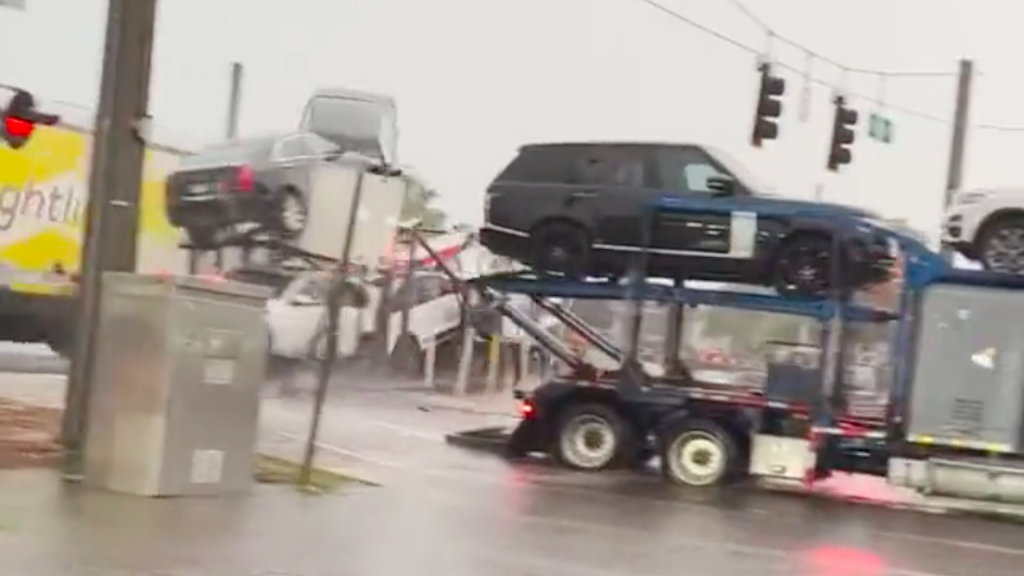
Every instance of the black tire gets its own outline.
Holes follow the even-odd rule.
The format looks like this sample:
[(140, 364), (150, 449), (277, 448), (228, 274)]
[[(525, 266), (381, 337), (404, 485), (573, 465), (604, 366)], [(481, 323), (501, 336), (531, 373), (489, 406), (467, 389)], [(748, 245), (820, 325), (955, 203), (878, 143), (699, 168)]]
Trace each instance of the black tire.
[(199, 248), (210, 248), (215, 247), (217, 238), (220, 232), (216, 226), (196, 226), (184, 228), (189, 242), (193, 246)]
[[(638, 457), (641, 447), (638, 440), (638, 434), (631, 423), (613, 408), (603, 404), (575, 404), (566, 408), (559, 416), (550, 454), (558, 463), (577, 470), (595, 471), (632, 465)], [(587, 446), (593, 440), (595, 445)]]
[(832, 271), (831, 267), (833, 247), (832, 239), (827, 234), (811, 233), (798, 233), (784, 240), (776, 255), (772, 269), (771, 284), (779, 295), (787, 297), (819, 298), (827, 295), (832, 283)]
[(1015, 274), (1024, 274), (1024, 216), (1006, 216), (985, 224), (978, 236), (976, 253), (980, 262), (985, 270), (996, 272)]
[(412, 378), (422, 378), (424, 373), (424, 361), (423, 352), (415, 338), (411, 335), (399, 336), (390, 354), (390, 364), (392, 369), (396, 375)]
[(298, 190), (290, 187), (279, 191), (273, 203), (270, 225), (278, 232), (289, 238), (297, 237), (305, 231), (308, 225), (310, 210), (308, 199)]
[(571, 277), (583, 277), (587, 275), (591, 249), (589, 236), (583, 227), (565, 222), (555, 222), (541, 225), (530, 234), (533, 247), (533, 262), (535, 267), (543, 271), (561, 273)]
[(675, 484), (691, 487), (710, 487), (720, 485), (734, 478), (740, 467), (740, 451), (735, 440), (727, 430), (710, 420), (696, 420), (688, 423), (682, 423), (666, 430), (659, 439), (659, 453), (662, 473), (665, 478)]

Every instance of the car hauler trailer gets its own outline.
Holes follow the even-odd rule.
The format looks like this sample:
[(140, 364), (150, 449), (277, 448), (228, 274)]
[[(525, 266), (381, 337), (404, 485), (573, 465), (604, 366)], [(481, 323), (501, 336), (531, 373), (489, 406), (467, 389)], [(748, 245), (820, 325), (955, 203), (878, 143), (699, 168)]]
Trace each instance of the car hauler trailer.
[[(502, 313), (502, 294), (521, 293), (537, 298), (628, 300), (634, 304), (633, 337), (618, 371), (604, 372), (587, 367), (569, 355), (566, 361), (569, 371), (521, 395), (521, 420), (506, 440), (506, 454), (516, 457), (539, 452), (573, 468), (595, 471), (618, 467), (638, 467), (657, 455), (664, 477), (675, 483), (696, 487), (722, 484), (743, 476), (790, 479), (811, 483), (839, 471), (874, 475), (927, 494), (969, 499), (1024, 502), (1024, 277), (954, 270), (938, 255), (916, 240), (893, 232), (889, 236), (901, 248), (902, 288), (897, 310), (880, 310), (850, 302), (850, 295), (837, 289), (829, 299), (815, 301), (651, 284), (639, 273), (627, 284), (601, 280), (579, 280), (530, 274), (490, 276), (478, 279), (474, 287)], [(706, 305), (791, 314), (820, 320), (820, 360), (816, 365), (770, 362), (763, 387), (725, 386), (698, 381), (681, 362), (681, 369), (656, 378), (645, 374), (635, 359), (639, 304), (647, 300), (686, 306)], [(893, 324), (892, 385), (885, 403), (867, 410), (857, 405), (844, 381), (843, 351), (852, 324), (865, 322)], [(545, 346), (559, 347), (528, 326), (530, 319), (510, 317)], [(651, 211), (672, 210), (670, 204)]]

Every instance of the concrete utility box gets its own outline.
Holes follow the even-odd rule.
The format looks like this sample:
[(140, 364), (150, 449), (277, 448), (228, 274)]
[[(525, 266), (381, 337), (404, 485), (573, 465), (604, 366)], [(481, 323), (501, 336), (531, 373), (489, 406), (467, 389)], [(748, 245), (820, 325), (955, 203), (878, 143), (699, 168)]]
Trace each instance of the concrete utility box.
[(265, 289), (239, 283), (206, 281), (188, 277), (163, 277), (110, 272), (104, 276), (99, 329), (84, 462), (84, 484), (143, 496), (217, 495), (247, 490), (252, 484), (260, 391), (265, 369), (268, 335), (264, 318), (264, 303), (269, 294)]
[(950, 284), (929, 288), (922, 300), (918, 321), (918, 337), (914, 362), (907, 432), (912, 441), (972, 447), (991, 452), (1020, 452), (1024, 420), (1024, 291)]

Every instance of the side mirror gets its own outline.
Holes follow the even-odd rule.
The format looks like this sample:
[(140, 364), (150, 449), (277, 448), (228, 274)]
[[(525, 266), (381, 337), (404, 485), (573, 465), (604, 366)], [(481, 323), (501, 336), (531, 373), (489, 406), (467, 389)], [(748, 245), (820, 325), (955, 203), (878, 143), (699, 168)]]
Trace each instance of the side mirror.
[(707, 177), (706, 186), (713, 192), (715, 196), (728, 196), (733, 194), (735, 189), (735, 183), (733, 179), (727, 176), (719, 175)]
[(292, 298), (290, 303), (295, 306), (317, 306), (321, 305), (320, 300), (310, 295), (306, 294), (297, 294)]

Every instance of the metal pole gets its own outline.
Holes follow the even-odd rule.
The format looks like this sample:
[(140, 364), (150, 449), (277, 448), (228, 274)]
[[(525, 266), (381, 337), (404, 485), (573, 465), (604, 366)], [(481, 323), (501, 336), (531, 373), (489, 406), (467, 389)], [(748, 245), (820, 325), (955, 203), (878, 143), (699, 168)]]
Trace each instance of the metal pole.
[(954, 117), (947, 176), (946, 192), (944, 198), (944, 207), (951, 203), (954, 192), (962, 186), (963, 169), (969, 118), (970, 104), (973, 76), (973, 61), (968, 59), (962, 59), (959, 65), (959, 75), (956, 96)]
[[(969, 59), (961, 59), (959, 65), (959, 73), (956, 96), (946, 186), (944, 197), (944, 207), (948, 207), (952, 202), (954, 193), (962, 187), (964, 161), (970, 109), (970, 103), (973, 79), (973, 61)], [(953, 259), (954, 251), (947, 247), (943, 247), (943, 254), (949, 259)]]
[(82, 264), (82, 279), (77, 304), (76, 345), (69, 376), (61, 435), (66, 450), (65, 471), (70, 478), (80, 475), (86, 430), (96, 332), (99, 316), (100, 292), (103, 273), (107, 271), (134, 271), (136, 264), (136, 244), (139, 214), (138, 208), (145, 147), (138, 130), (139, 121), (147, 117), (150, 70), (157, 0), (110, 0), (109, 4), (100, 95), (93, 140)]
[(242, 87), (243, 71), (243, 65), (238, 62), (234, 62), (231, 66), (230, 93), (229, 98), (226, 131), (226, 136), (228, 140), (233, 140), (237, 138), (240, 113), (240, 107)]
[(327, 313), (325, 343), (326, 349), (320, 361), (317, 386), (310, 428), (305, 447), (304, 456), (299, 477), (299, 485), (310, 485), (321, 418), (332, 371), (337, 359), (337, 349), (340, 329), (339, 320), (340, 298), (343, 286), (347, 280), (355, 231), (357, 224), (367, 167), (361, 166), (357, 179), (343, 244), (340, 265), (332, 274), (332, 280), (327, 296), (326, 309)]

